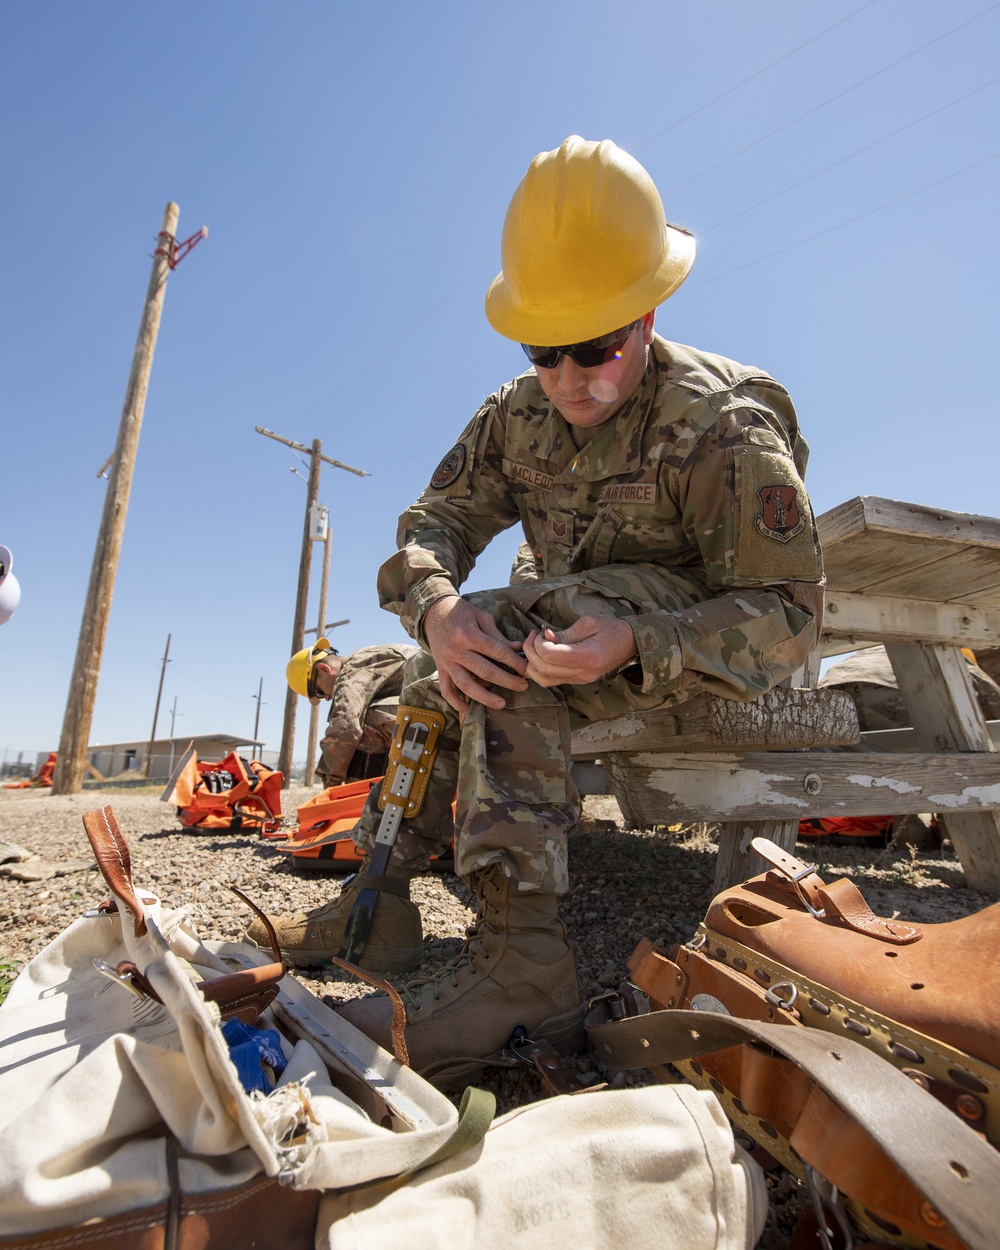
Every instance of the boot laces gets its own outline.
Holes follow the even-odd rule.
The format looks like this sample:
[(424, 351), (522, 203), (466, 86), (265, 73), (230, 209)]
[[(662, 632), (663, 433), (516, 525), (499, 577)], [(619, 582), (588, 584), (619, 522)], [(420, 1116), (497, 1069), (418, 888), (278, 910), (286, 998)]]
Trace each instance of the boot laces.
[(458, 987), (460, 974), (465, 970), (473, 968), (478, 957), (489, 961), (490, 954), (484, 947), (484, 939), (486, 931), (496, 934), (497, 930), (491, 920), (500, 912), (491, 898), (500, 893), (500, 887), (493, 877), (484, 875), (483, 884), (479, 892), (476, 917), (473, 925), (466, 929), (465, 941), (461, 950), (441, 968), (430, 974), (412, 979), (401, 991), (403, 1001), (418, 1010), (428, 998), (438, 1001), (445, 986)]

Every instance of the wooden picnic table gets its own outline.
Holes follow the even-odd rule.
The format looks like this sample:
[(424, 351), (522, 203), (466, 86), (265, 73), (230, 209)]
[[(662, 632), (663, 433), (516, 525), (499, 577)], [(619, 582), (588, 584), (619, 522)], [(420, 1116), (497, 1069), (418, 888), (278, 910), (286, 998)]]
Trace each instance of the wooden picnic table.
[[(1000, 647), (1000, 519), (938, 509), (876, 497), (857, 497), (817, 518), (828, 579), (822, 653), (828, 656), (872, 644), (884, 644), (912, 720), (915, 751), (906, 752), (921, 771), (922, 811), (935, 811), (942, 820), (971, 887), (1000, 894), (1000, 758), (980, 708), (961, 649), (984, 650)], [(875, 746), (879, 736), (867, 735)]]
[[(689, 820), (721, 821), (723, 826), (716, 880), (719, 889), (765, 869), (749, 845), (751, 836), (763, 834), (792, 850), (800, 818), (935, 812), (943, 822), (971, 888), (1000, 896), (1000, 758), (978, 705), (961, 649), (1000, 647), (1000, 520), (874, 497), (857, 497), (817, 518), (828, 578), (826, 615), (819, 649), (792, 682), (795, 706), (777, 692), (734, 711), (732, 702), (705, 695), (678, 707), (595, 723), (574, 734), (574, 757), (601, 760), (626, 819), (638, 826)], [(914, 723), (912, 734), (863, 734), (844, 730), (843, 691), (814, 690), (822, 657), (884, 643)], [(831, 750), (854, 741), (853, 750)]]

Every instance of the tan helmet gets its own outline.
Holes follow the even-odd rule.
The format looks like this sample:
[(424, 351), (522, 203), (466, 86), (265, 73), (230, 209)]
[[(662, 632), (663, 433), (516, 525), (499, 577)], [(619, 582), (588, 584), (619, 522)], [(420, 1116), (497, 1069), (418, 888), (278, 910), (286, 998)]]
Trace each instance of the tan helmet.
[(553, 346), (584, 341), (611, 332), (643, 316), (671, 295), (684, 281), (694, 261), (695, 243), (691, 233), (666, 221), (662, 203), (652, 179), (638, 161), (609, 140), (594, 142), (572, 135), (557, 149), (537, 155), (515, 192), (505, 218), (501, 248), (502, 269), (487, 292), (485, 305), (488, 322), (502, 335), (523, 343)]
[(291, 657), (286, 666), (286, 678), (289, 686), (297, 694), (315, 700), (319, 697), (312, 684), (314, 665), (328, 656), (339, 654), (326, 637), (318, 638), (315, 646), (298, 651)]

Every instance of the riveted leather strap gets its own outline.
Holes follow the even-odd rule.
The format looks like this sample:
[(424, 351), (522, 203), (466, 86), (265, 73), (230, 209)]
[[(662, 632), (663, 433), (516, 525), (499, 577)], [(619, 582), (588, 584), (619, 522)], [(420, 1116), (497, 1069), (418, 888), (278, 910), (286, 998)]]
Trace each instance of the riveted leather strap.
[(819, 875), (815, 866), (806, 865), (765, 837), (754, 837), (751, 842), (753, 849), (771, 865), (777, 882), (793, 892), (805, 909), (817, 919), (835, 923), (894, 945), (905, 945), (919, 940), (922, 934), (918, 927), (893, 919), (885, 919), (875, 915), (856, 886), (845, 878), (827, 885)]
[[(699, 1011), (663, 1010), (613, 1021), (604, 1000), (598, 1000), (587, 1015), (586, 1030), (603, 1062), (625, 1071), (692, 1058), (749, 1042), (763, 1043), (801, 1068), (846, 1119), (858, 1125), (948, 1226), (970, 1250), (996, 1250), (995, 1194), (1000, 1191), (1000, 1153), (919, 1086), (872, 1051), (848, 1039), (815, 1029), (759, 1022)], [(810, 1109), (811, 1095), (803, 1116), (802, 1149), (807, 1152), (813, 1139), (829, 1138), (818, 1103)], [(934, 1240), (932, 1226), (927, 1229), (928, 1240)]]
[(112, 807), (108, 805), (100, 809), (83, 814), (83, 824), (103, 876), (116, 897), (124, 906), (132, 918), (136, 938), (144, 936), (147, 931), (142, 906), (135, 894), (132, 881), (130, 855), (126, 841)]

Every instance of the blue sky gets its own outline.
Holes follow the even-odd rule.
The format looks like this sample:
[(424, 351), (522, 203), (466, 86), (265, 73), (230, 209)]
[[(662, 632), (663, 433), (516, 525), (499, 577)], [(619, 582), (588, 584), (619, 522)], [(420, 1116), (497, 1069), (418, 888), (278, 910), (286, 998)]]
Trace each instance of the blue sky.
[[(218, 0), (169, 6), (41, 1), (5, 7), (0, 28), (3, 193), (0, 541), (12, 548), (23, 601), (0, 633), (0, 744), (6, 756), (57, 748), (106, 483), (95, 476), (114, 446), (157, 231), (168, 199), (180, 204), (180, 239), (207, 225), (211, 233), (169, 277), (90, 737), (96, 743), (149, 736), (166, 637), (172, 635), (158, 731), (193, 732), (253, 733), (259, 680), (264, 682), (259, 734), (272, 749), (279, 742), (305, 502), (304, 463), (253, 428), (260, 424), (372, 475), (324, 469), (320, 490), (335, 532), (328, 620), (350, 619), (333, 633), (340, 650), (406, 637), (376, 600), (375, 572), (393, 549), (397, 515), (417, 495), (482, 398), (525, 365), (520, 349), (487, 326), (482, 296), (499, 266), (499, 237), (507, 202), (533, 156), (572, 134), (615, 140), (644, 163), (660, 189), (668, 217), (694, 231), (700, 250), (690, 279), (657, 315), (660, 334), (766, 368), (790, 389), (812, 452), (807, 482), (817, 513), (862, 493), (996, 515), (996, 401), (988, 378), (997, 330), (1000, 3), (928, 0), (721, 0), (596, 3), (591, 0), (355, 4)], [(518, 536), (500, 538), (475, 569), (469, 588), (504, 582)], [(321, 549), (316, 546), (308, 624), (315, 624)], [(299, 713), (295, 757), (304, 754), (307, 715)]]

